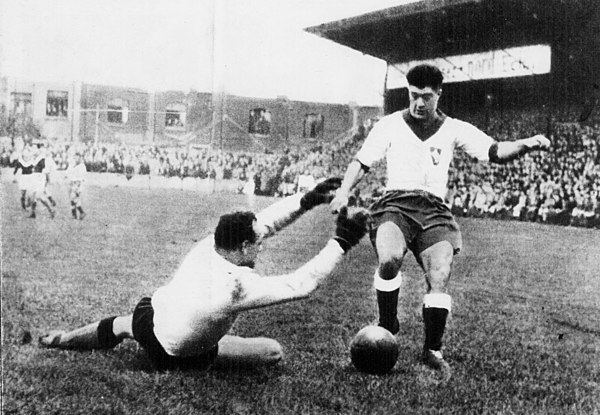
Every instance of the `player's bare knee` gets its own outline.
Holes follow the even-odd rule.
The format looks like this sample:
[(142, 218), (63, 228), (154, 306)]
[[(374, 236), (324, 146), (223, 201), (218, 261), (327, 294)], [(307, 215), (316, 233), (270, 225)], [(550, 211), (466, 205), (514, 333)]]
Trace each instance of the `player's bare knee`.
[(402, 262), (402, 258), (393, 257), (388, 260), (384, 262), (380, 262), (379, 269), (379, 273), (380, 277), (384, 280), (391, 280), (396, 277), (401, 267)]

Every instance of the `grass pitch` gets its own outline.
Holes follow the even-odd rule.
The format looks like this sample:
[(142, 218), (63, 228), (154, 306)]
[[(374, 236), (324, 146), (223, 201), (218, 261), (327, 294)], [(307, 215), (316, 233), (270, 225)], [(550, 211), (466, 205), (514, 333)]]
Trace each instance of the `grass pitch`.
[[(89, 187), (83, 200), (88, 214), (84, 221), (71, 220), (65, 188), (56, 187), (59, 213), (54, 221), (39, 207), (37, 220), (27, 219), (20, 209), (16, 184), (2, 183), (2, 408), (4, 414), (498, 414), (599, 414), (600, 403), (600, 231), (549, 226), (527, 223), (461, 219), (465, 248), (455, 262), (450, 291), (453, 297), (453, 311), (445, 339), (445, 355), (454, 370), (451, 382), (440, 386), (431, 372), (417, 362), (423, 338), (420, 310), (424, 286), (423, 274), (410, 254), (403, 268), (405, 278), (399, 305), (401, 322), (400, 357), (391, 374), (378, 377), (357, 372), (350, 363), (348, 344), (358, 330), (376, 319), (372, 277), (377, 260), (366, 238), (350, 253), (342, 265), (310, 299), (249, 312), (239, 318), (234, 328), (236, 335), (274, 337), (285, 347), (285, 362), (269, 370), (154, 373), (136, 343), (128, 340), (109, 352), (83, 352), (48, 350), (37, 347), (37, 337), (49, 329), (77, 327), (107, 316), (131, 312), (139, 299), (163, 284), (192, 245), (212, 231), (220, 214), (239, 208), (259, 209), (272, 203), (272, 199), (217, 194), (209, 197), (188, 192)], [(317, 253), (334, 231), (333, 217), (321, 206), (266, 242), (256, 269), (267, 276), (292, 271)]]

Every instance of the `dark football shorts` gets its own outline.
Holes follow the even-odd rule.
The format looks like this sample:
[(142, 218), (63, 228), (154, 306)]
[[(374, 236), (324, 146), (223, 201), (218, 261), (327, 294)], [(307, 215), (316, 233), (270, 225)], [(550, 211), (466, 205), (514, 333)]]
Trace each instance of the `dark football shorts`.
[(134, 309), (133, 316), (132, 329), (135, 340), (143, 347), (155, 369), (160, 370), (183, 370), (188, 369), (205, 370), (209, 368), (216, 358), (218, 353), (218, 345), (209, 351), (197, 356), (190, 356), (182, 357), (172, 356), (167, 353), (159, 342), (154, 333), (154, 322), (153, 324), (154, 311), (149, 297), (143, 297)]
[(460, 229), (448, 207), (440, 198), (428, 192), (419, 190), (405, 191), (395, 190), (386, 193), (369, 207), (374, 223), (370, 235), (371, 241), (374, 247), (377, 229), (382, 223), (391, 221), (399, 227), (405, 238), (407, 246), (418, 260), (421, 252), (438, 242), (446, 241), (452, 244), (455, 255), (462, 249), (462, 238)]

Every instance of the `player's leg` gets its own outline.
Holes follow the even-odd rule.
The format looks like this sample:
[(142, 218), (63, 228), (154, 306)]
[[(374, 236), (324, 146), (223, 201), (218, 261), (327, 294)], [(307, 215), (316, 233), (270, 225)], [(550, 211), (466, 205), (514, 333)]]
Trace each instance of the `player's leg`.
[(237, 336), (227, 335), (218, 342), (218, 353), (217, 358), (214, 364), (215, 367), (239, 367), (262, 366), (272, 366), (283, 360), (283, 352), (282, 347), (276, 340), (262, 337), (254, 338), (245, 338)]
[(454, 250), (453, 246), (448, 241), (441, 241), (423, 251), (420, 256), (426, 277), (428, 290), (424, 297), (423, 308), (423, 314), (425, 326), (425, 349), (440, 351), (442, 344), (442, 339), (446, 325), (446, 321), (451, 309), (451, 298), (447, 291), (447, 287), (451, 272)]
[(79, 219), (84, 219), (85, 213), (81, 206), (81, 199), (80, 184), (77, 182), (72, 182), (70, 190), (70, 199), (71, 211), (73, 219), (78, 219), (78, 212), (79, 214)]
[(407, 250), (407, 246), (404, 234), (399, 225), (391, 221), (384, 221), (377, 227), (375, 237), (375, 246), (378, 257), (378, 267), (374, 276), (374, 287), (376, 291), (379, 314), (379, 325), (387, 329), (393, 334), (399, 333), (399, 323), (397, 317), (397, 310), (399, 291), (401, 283), (401, 268), (402, 262)]
[(73, 219), (77, 219), (77, 207), (76, 203), (72, 198), (70, 201), (71, 209), (71, 211)]
[(453, 258), (455, 250), (454, 246), (448, 241), (440, 241), (422, 251), (419, 257), (425, 272), (428, 290), (424, 297), (422, 310), (425, 333), (425, 338), (423, 350), (423, 362), (433, 368), (441, 371), (443, 379), (446, 380), (450, 378), (450, 368), (444, 359), (442, 353), (442, 340), (445, 330), (448, 317), (451, 310), (451, 297), (447, 292), (447, 287), (451, 272)]
[(56, 202), (54, 199), (50, 190), (50, 178), (48, 174), (46, 174), (46, 176), (44, 184), (44, 195), (50, 203), (52, 207), (56, 207)]
[(81, 184), (78, 184), (76, 191), (74, 200), (76, 209), (79, 214), (79, 220), (83, 220), (86, 215), (82, 207), (82, 191)]
[(51, 218), (54, 218), (55, 214), (55, 213), (46, 197), (44, 192), (40, 190), (39, 189), (36, 193), (35, 200), (38, 201), (44, 205), (47, 209), (49, 213)]
[(81, 328), (70, 331), (53, 331), (40, 337), (38, 342), (43, 346), (53, 348), (82, 350), (107, 349), (113, 348), (123, 340), (129, 338), (133, 338), (132, 323), (132, 315), (118, 316), (103, 319), (85, 326)]
[(27, 190), (25, 189), (21, 189), (21, 195), (20, 199), (22, 210), (26, 210), (28, 206), (27, 194)]
[(28, 204), (30, 208), (30, 214), (29, 218), (36, 218), (36, 211), (37, 203), (36, 198), (35, 191), (31, 189), (27, 189), (27, 196)]

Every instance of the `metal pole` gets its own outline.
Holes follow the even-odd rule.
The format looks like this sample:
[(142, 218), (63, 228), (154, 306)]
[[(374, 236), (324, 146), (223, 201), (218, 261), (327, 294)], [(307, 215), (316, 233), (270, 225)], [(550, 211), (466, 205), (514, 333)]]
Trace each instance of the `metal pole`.
[(95, 128), (94, 145), (96, 146), (98, 141), (99, 131), (99, 104), (96, 104), (96, 111), (95, 124)]

